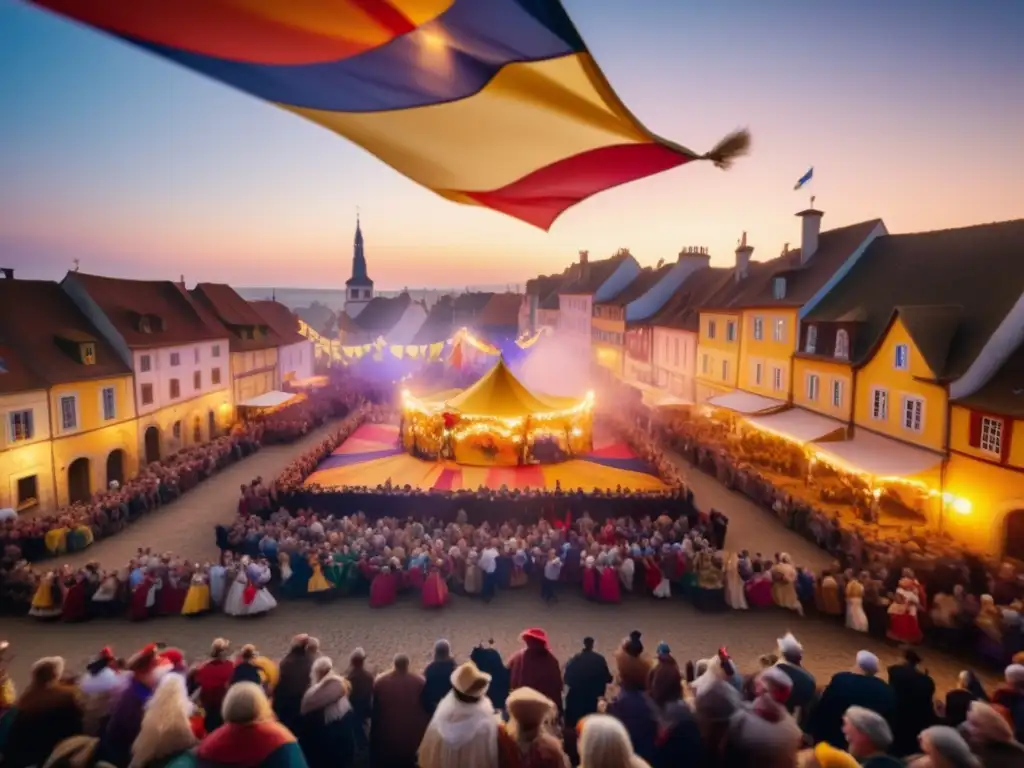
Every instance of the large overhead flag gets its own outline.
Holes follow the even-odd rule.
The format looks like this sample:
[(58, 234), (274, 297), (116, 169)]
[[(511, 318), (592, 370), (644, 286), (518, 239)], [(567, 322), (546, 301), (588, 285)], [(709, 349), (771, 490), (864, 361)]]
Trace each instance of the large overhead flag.
[(703, 156), (651, 133), (630, 113), (609, 84), (558, 0), (32, 0), (35, 4), (74, 19), (308, 119), (350, 139), (414, 181), (453, 201), (491, 208), (547, 230), (564, 210), (600, 191), (702, 158), (724, 168), (749, 148), (749, 134), (739, 130)]

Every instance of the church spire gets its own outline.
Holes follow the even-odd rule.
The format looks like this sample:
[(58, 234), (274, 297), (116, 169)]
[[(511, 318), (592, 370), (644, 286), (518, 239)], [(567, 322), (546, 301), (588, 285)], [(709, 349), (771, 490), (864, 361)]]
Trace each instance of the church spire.
[(373, 283), (368, 274), (366, 261), (364, 251), (364, 242), (359, 213), (357, 209), (357, 216), (354, 240), (351, 276), (346, 282), (346, 285), (350, 287), (355, 286), (372, 289)]

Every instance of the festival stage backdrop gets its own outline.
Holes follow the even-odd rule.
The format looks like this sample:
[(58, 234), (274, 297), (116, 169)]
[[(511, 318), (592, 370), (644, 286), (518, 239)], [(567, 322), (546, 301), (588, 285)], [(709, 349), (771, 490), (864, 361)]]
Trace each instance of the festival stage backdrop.
[(476, 489), (481, 485), (496, 489), (504, 485), (509, 489), (542, 488), (553, 490), (557, 481), (564, 490), (581, 488), (590, 493), (595, 488), (614, 489), (618, 486), (636, 491), (663, 490), (667, 487), (654, 473), (653, 469), (633, 453), (629, 446), (597, 431), (594, 438), (594, 450), (582, 458), (557, 464), (514, 467), (481, 467), (463, 466), (450, 462), (423, 461), (406, 454), (398, 445), (398, 428), (392, 425), (364, 424), (307, 478), (306, 484), (333, 487), (366, 485), (372, 487), (390, 481), (393, 486), (443, 490)]
[(558, 0), (338, 0), (328, 3), (287, 0), (33, 0), (38, 5), (70, 17), (319, 124), (355, 142), (403, 174), (451, 201), (488, 207), (547, 230), (565, 209), (600, 191), (704, 158), (723, 168), (748, 148), (749, 135), (739, 131), (702, 156), (653, 134), (631, 114), (613, 90)]

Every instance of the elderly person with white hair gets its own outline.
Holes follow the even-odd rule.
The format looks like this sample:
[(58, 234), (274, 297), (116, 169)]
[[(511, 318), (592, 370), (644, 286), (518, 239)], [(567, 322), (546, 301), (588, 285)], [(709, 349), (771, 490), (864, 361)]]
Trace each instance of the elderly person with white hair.
[(893, 734), (888, 722), (876, 712), (859, 706), (852, 706), (844, 713), (842, 731), (847, 741), (849, 753), (855, 757), (861, 765), (870, 768), (897, 768), (903, 764), (900, 760), (887, 754), (893, 740)]
[(817, 694), (816, 678), (802, 666), (803, 654), (803, 647), (792, 633), (788, 633), (778, 640), (780, 659), (776, 665), (779, 669), (789, 676), (792, 682), (792, 690), (789, 698), (786, 703), (787, 710), (796, 717), (797, 721), (802, 723), (804, 719), (809, 712)]
[(593, 714), (581, 721), (579, 746), (580, 768), (650, 768), (649, 764), (634, 753), (628, 733), (622, 723), (613, 717), (601, 714)]
[(299, 730), (301, 748), (311, 768), (344, 768), (352, 763), (356, 749), (356, 729), (360, 726), (349, 698), (351, 687), (349, 681), (334, 671), (332, 660), (325, 656), (319, 656), (313, 663), (310, 676), (311, 686), (302, 697), (300, 708), (302, 723)]
[(843, 671), (834, 675), (822, 694), (808, 724), (808, 730), (815, 742), (824, 741), (840, 749), (846, 749), (847, 743), (843, 731), (843, 716), (851, 706), (859, 706), (876, 712), (891, 724), (896, 714), (896, 699), (892, 688), (878, 676), (880, 662), (873, 653), (863, 650), (857, 654), (855, 667), (850, 671)]
[(1014, 739), (1012, 728), (1004, 716), (989, 704), (981, 701), (975, 701), (970, 704), (966, 719), (960, 731), (981, 763), (987, 768), (1018, 768), (1024, 765), (1024, 746)]
[(920, 733), (919, 741), (923, 755), (907, 761), (908, 768), (982, 768), (983, 764), (971, 751), (969, 746), (957, 730), (947, 726), (931, 726)]
[(131, 768), (149, 768), (168, 764), (178, 756), (194, 747), (198, 740), (192, 724), (192, 719), (195, 709), (189, 697), (184, 676), (170, 673), (162, 678), (151, 698), (147, 701), (140, 731), (132, 746)]
[(1006, 708), (1010, 714), (1013, 724), (1014, 733), (1016, 740), (1024, 743), (1024, 665), (1018, 664), (1011, 664), (1004, 672), (1005, 684), (993, 691), (991, 698), (992, 703)]

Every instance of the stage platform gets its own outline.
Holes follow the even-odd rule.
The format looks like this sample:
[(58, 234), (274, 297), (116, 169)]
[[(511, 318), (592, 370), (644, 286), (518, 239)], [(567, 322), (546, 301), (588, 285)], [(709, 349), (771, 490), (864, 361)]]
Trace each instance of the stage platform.
[(305, 484), (325, 487), (376, 486), (390, 481), (393, 486), (443, 490), (476, 489), (482, 486), (498, 489), (504, 486), (510, 489), (542, 488), (553, 490), (558, 482), (564, 490), (582, 488), (586, 491), (614, 489), (618, 486), (636, 491), (663, 490), (667, 488), (646, 463), (636, 456), (627, 445), (595, 430), (593, 451), (584, 457), (557, 464), (516, 467), (470, 467), (448, 462), (425, 461), (412, 457), (398, 447), (398, 428), (392, 425), (364, 424), (308, 477)]

